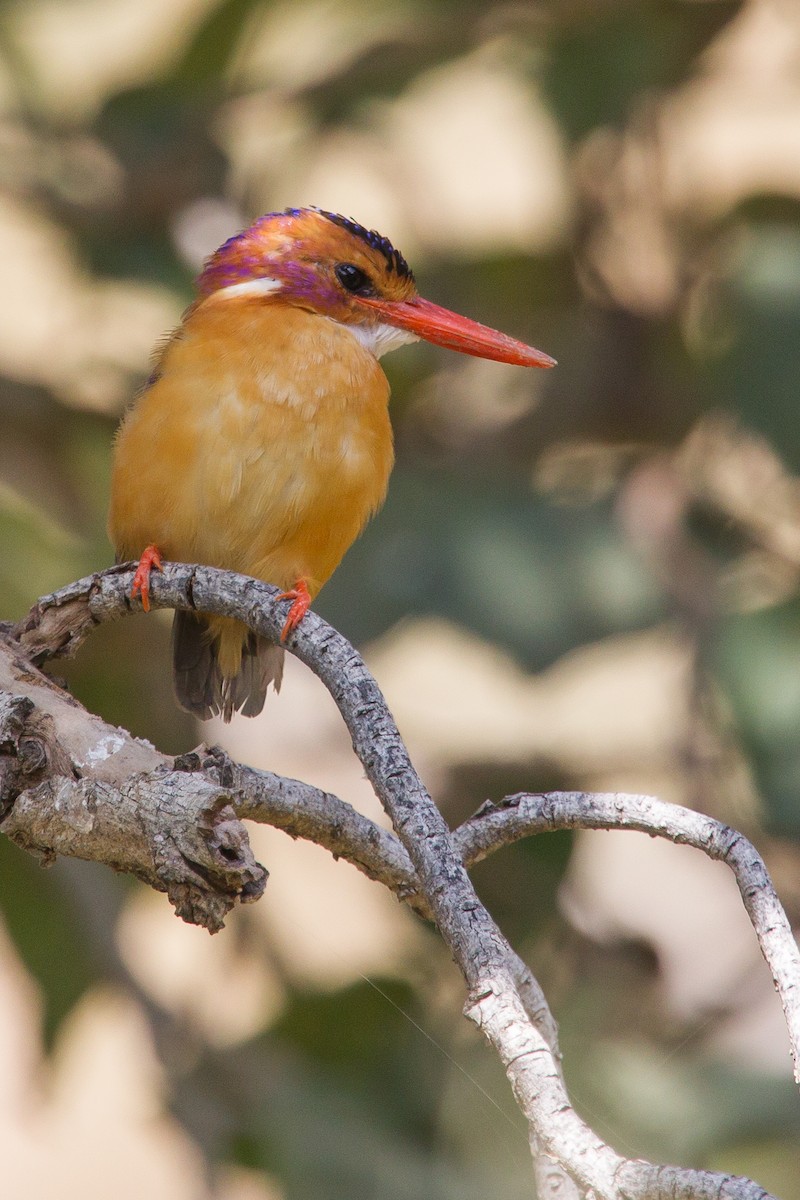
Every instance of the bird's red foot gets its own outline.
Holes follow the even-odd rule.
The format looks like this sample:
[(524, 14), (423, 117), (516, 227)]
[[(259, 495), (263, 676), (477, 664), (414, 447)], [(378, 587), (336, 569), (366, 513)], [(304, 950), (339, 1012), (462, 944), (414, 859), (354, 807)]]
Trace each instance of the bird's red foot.
[(276, 599), (281, 600), (293, 600), (280, 635), (280, 641), (284, 642), (289, 634), (299, 625), (311, 605), (311, 598), (306, 580), (301, 578), (296, 583), (293, 588), (280, 594)]
[(145, 612), (149, 612), (150, 608), (149, 594), (150, 590), (150, 576), (153, 569), (161, 571), (162, 567), (162, 560), (161, 553), (155, 545), (150, 545), (144, 550), (135, 573), (131, 590), (131, 598), (141, 597), (142, 607)]

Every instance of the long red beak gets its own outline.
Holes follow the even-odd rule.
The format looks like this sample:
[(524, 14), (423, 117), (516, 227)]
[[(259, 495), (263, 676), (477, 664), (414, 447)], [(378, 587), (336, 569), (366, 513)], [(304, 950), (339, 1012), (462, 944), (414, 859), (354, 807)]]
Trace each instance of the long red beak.
[(358, 297), (358, 301), (383, 317), (387, 323), (413, 333), (433, 344), (478, 357), (522, 366), (548, 368), (556, 365), (556, 360), (544, 353), (500, 332), (452, 312), (420, 297), (402, 301), (392, 301), (379, 298)]

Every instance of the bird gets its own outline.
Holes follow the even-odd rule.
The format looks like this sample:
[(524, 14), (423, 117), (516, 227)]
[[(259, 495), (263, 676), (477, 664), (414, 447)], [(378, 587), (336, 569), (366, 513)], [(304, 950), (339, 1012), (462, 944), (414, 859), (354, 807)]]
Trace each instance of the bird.
[(394, 459), (388, 381), (378, 361), (386, 352), (419, 339), (466, 354), (527, 367), (552, 368), (556, 361), (544, 352), (421, 298), (407, 261), (387, 238), (349, 218), (312, 206), (265, 214), (223, 243), (206, 261), (197, 281), (196, 295), (178, 327), (156, 351), (152, 373), (120, 424), (114, 447), (108, 530), (118, 562), (138, 562), (131, 592), (148, 612), (151, 573), (169, 559), (237, 571), (277, 586), (290, 605), (278, 645), (233, 619), (194, 612), (175, 612), (172, 637), (173, 681), (177, 704), (197, 718), (255, 716), (262, 710), (270, 683), (280, 689), (285, 642), (385, 496)]

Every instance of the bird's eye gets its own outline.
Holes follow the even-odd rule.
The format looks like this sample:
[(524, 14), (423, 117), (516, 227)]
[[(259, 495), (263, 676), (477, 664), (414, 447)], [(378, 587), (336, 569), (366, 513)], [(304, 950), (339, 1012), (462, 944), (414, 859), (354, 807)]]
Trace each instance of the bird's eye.
[(365, 296), (374, 294), (374, 288), (367, 274), (358, 267), (351, 263), (339, 263), (334, 267), (334, 272), (338, 280), (344, 289), (352, 294)]

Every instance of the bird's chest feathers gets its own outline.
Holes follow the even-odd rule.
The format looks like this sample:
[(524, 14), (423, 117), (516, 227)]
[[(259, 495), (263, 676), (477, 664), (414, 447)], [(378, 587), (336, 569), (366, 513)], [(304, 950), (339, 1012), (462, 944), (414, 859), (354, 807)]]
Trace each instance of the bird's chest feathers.
[(367, 509), (373, 509), (382, 500), (392, 462), (392, 437), (388, 414), (388, 383), (376, 360), (348, 331), (332, 321), (296, 310), (277, 314), (270, 309), (238, 323), (234, 338), (219, 338), (203, 391), (208, 400), (194, 410), (199, 434), (215, 446), (214, 461), (207, 466), (220, 498), (229, 503), (243, 486), (262, 492), (262, 506), (293, 506), (319, 503), (322, 497), (358, 493)]

